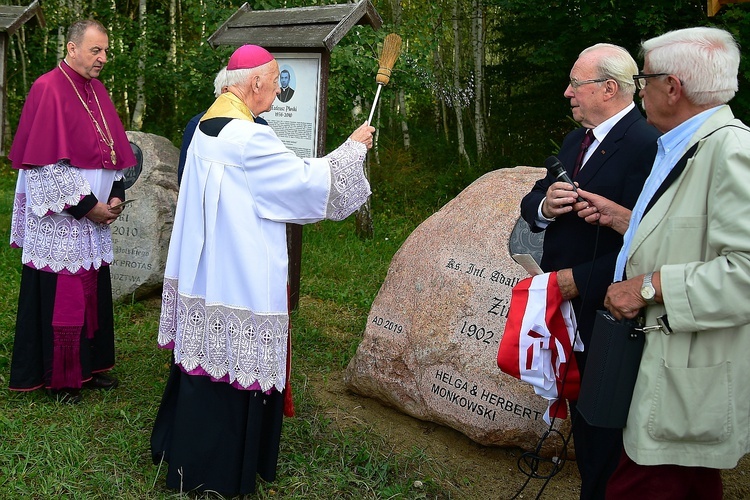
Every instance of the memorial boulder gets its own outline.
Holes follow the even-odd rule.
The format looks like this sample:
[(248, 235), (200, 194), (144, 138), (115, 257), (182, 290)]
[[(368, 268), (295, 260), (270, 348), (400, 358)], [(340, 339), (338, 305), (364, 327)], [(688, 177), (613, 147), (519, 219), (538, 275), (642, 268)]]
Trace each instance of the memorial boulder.
[(115, 259), (111, 267), (113, 295), (114, 300), (138, 299), (158, 293), (161, 289), (169, 242), (172, 230), (178, 190), (177, 179), (177, 167), (180, 151), (165, 138), (151, 134), (129, 131), (127, 135), (136, 154), (139, 164), (125, 171), (126, 199), (133, 200), (124, 210), (122, 215), (112, 225), (113, 250)]
[(519, 201), (546, 172), (540, 168), (518, 167), (493, 171), (477, 180), (417, 228), (393, 257), (387, 276), (371, 308), (363, 339), (344, 374), (346, 386), (354, 393), (374, 398), (417, 418), (452, 427), (483, 445), (513, 445), (532, 449), (549, 426), (542, 420), (548, 402), (535, 394), (531, 386), (501, 372), (497, 366), (497, 352), (508, 313), (512, 288), (529, 274), (510, 257), (515, 253), (531, 253), (538, 260), (541, 254), (542, 235), (531, 234), (526, 223), (520, 219)]

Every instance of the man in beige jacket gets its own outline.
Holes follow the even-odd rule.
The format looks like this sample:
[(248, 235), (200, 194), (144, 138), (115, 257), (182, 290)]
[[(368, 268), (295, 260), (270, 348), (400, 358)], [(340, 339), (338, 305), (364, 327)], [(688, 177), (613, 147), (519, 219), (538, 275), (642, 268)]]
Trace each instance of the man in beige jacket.
[(736, 94), (740, 52), (731, 34), (716, 28), (693, 28), (674, 31), (643, 43), (644, 71), (635, 77), (649, 122), (663, 132), (651, 173), (632, 213), (582, 189), (580, 193), (591, 206), (580, 211), (580, 216), (626, 233), (616, 268), (615, 282), (608, 290), (604, 305), (616, 318), (644, 316), (647, 325), (662, 324), (662, 328), (647, 334), (624, 436), (624, 454), (607, 487), (607, 499), (722, 499), (721, 469), (733, 467), (750, 448), (750, 393), (745, 382), (750, 374), (750, 308), (746, 303), (750, 292), (750, 147), (750, 129), (733, 116), (727, 102)]

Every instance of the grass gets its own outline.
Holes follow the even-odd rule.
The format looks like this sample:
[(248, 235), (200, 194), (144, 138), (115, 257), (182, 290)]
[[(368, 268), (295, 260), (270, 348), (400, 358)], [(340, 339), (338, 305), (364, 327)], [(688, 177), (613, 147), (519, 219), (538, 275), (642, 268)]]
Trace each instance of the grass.
[[(300, 307), (293, 317), (295, 403), (298, 417), (285, 420), (276, 483), (260, 483), (255, 498), (311, 499), (320, 498), (452, 498), (452, 483), (449, 472), (418, 449), (397, 453), (385, 438), (363, 425), (342, 427), (331, 420), (307, 384), (309, 376), (341, 370), (352, 357), (361, 338), (369, 309), (385, 276), (391, 258), (416, 225), (434, 210), (440, 199), (423, 197), (410, 205), (409, 185), (418, 197), (429, 192), (429, 185), (409, 182), (417, 175), (411, 166), (399, 179), (397, 171), (391, 171), (396, 188), (385, 189), (374, 202), (375, 235), (367, 241), (356, 238), (353, 218), (342, 223), (323, 222), (304, 228), (302, 281)], [(121, 379), (121, 386), (111, 393), (85, 391), (83, 404), (73, 406), (54, 403), (40, 391), (23, 394), (0, 389), (0, 498), (151, 499), (184, 497), (165, 487), (166, 470), (152, 464), (149, 447), (150, 434), (167, 376), (170, 353), (156, 348), (156, 339), (160, 301), (156, 298), (115, 306), (117, 364), (113, 373)], [(5, 245), (0, 245), (0, 386), (7, 388), (15, 325), (16, 302), (20, 278), (20, 252)], [(0, 165), (0, 240), (8, 241), (15, 176), (6, 164)], [(192, 498), (220, 498), (206, 493)], [(388, 163), (387, 151), (381, 153), (381, 162)], [(374, 175), (387, 176), (375, 167)], [(442, 186), (439, 193), (456, 187)]]

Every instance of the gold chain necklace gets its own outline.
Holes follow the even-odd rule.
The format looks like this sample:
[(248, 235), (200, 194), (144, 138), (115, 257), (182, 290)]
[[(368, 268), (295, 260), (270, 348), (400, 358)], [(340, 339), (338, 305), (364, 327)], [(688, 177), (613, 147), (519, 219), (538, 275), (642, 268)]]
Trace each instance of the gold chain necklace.
[(110, 150), (111, 161), (114, 167), (117, 160), (114, 148), (114, 140), (109, 128), (101, 107), (98, 97), (92, 85), (92, 90), (106, 131), (106, 135), (95, 118), (91, 110), (82, 97), (74, 83), (70, 77), (63, 69), (60, 62), (57, 66), (70, 83), (84, 108), (85, 108), (89, 115), (103, 141), (109, 146)]

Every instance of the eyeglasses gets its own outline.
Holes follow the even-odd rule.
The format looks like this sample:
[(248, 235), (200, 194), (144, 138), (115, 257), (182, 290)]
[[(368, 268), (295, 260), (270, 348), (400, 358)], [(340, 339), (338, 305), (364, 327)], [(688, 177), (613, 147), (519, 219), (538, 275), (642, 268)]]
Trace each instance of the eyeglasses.
[(642, 90), (646, 87), (647, 83), (647, 79), (658, 77), (667, 76), (670, 74), (668, 73), (657, 73), (655, 74), (641, 74), (633, 75), (633, 79), (637, 90)]
[(572, 77), (569, 81), (570, 86), (574, 89), (574, 90), (583, 85), (593, 83), (599, 83), (604, 82), (608, 80), (607, 78), (593, 79), (580, 81)]

